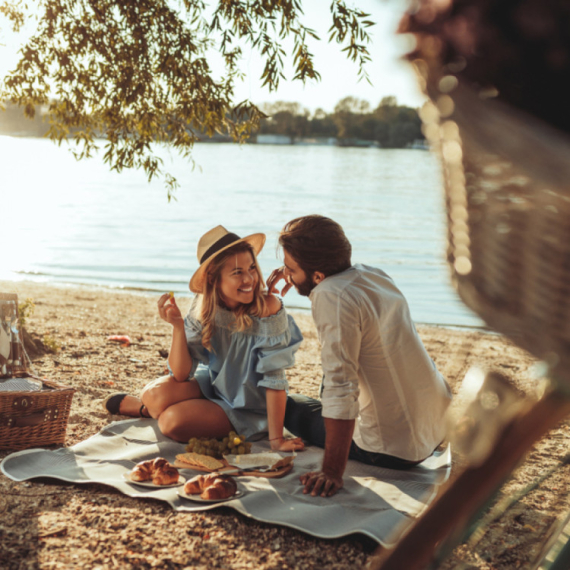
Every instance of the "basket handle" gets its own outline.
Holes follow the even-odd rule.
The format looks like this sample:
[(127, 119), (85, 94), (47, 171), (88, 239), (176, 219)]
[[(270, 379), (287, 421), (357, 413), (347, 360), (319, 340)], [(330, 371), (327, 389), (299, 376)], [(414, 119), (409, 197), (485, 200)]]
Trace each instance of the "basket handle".
[(14, 416), (4, 415), (0, 417), (0, 425), (10, 428), (25, 427), (38, 425), (47, 422), (52, 419), (56, 419), (58, 415), (58, 408), (48, 408), (38, 412), (24, 416)]

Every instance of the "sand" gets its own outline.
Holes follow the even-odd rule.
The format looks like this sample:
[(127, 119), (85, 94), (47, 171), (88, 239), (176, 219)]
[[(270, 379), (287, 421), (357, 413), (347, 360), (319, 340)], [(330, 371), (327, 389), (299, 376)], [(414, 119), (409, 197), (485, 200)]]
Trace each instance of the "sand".
[[(219, 509), (201, 514), (177, 513), (161, 502), (131, 499), (110, 488), (99, 485), (76, 486), (51, 481), (16, 483), (0, 474), (0, 569), (40, 568), (257, 568), (262, 569), (363, 568), (373, 556), (377, 543), (358, 535), (336, 540), (321, 540), (287, 528), (251, 521), (229, 509)], [(163, 373), (170, 342), (170, 327), (158, 318), (155, 296), (91, 288), (65, 287), (24, 282), (0, 282), (0, 292), (17, 292), (20, 302), (30, 297), (36, 306), (25, 327), (32, 337), (57, 350), (35, 356), (31, 367), (38, 374), (76, 388), (68, 425), (66, 446), (74, 445), (121, 417), (108, 414), (100, 404), (107, 394), (118, 391), (136, 393), (148, 382)], [(551, 467), (561, 467), (493, 522), (476, 546), (458, 546), (443, 568), (511, 569), (527, 567), (540, 550), (555, 521), (564, 518), (570, 489), (569, 467), (562, 463), (570, 446), (570, 429), (565, 421), (536, 444), (497, 498), (514, 495)], [(534, 359), (500, 335), (478, 331), (417, 326), (428, 351), (456, 393), (466, 372), (473, 366), (502, 372), (517, 391), (533, 398), (537, 388)], [(291, 390), (316, 397), (321, 375), (319, 344), (310, 314), (293, 313), (305, 337), (295, 366), (288, 374)], [(110, 335), (128, 335), (133, 343), (125, 348), (106, 339)], [(454, 455), (454, 475), (460, 468), (462, 457)], [(183, 310), (189, 306), (189, 298), (178, 299)], [(0, 460), (10, 452), (0, 450)]]

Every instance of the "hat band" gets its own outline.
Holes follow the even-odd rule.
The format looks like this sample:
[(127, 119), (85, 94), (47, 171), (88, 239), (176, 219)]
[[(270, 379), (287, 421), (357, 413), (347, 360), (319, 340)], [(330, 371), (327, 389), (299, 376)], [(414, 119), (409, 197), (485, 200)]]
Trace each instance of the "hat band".
[(228, 233), (221, 238), (211, 246), (207, 250), (200, 259), (200, 264), (219, 251), (232, 243), (240, 240), (240, 237), (233, 233)]

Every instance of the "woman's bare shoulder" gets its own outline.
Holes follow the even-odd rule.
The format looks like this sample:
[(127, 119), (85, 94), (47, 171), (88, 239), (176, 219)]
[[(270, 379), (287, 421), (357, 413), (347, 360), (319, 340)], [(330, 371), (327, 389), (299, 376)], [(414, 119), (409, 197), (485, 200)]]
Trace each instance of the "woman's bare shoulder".
[(265, 310), (261, 318), (274, 315), (280, 311), (282, 307), (282, 303), (280, 299), (276, 296), (272, 294), (267, 294), (265, 297), (266, 305)]

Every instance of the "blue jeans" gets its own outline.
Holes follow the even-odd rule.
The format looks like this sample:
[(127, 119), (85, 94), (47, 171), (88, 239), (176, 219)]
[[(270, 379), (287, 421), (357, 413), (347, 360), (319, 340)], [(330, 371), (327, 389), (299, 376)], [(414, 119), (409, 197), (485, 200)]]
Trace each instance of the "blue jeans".
[[(322, 415), (322, 403), (318, 400), (302, 395), (288, 395), (285, 418), (285, 426), (290, 432), (311, 444), (321, 448), (325, 448), (326, 433), (324, 419)], [(353, 440), (350, 449), (349, 458), (370, 465), (385, 468), (405, 470), (416, 466), (421, 461), (410, 461), (386, 454), (370, 452), (359, 448)]]

